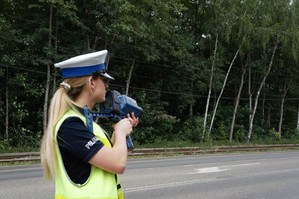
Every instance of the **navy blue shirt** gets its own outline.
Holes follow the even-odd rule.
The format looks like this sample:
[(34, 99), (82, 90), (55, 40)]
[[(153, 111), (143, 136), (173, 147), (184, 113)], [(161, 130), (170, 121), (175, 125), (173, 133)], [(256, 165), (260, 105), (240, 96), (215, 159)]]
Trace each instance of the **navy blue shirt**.
[(63, 122), (58, 131), (57, 140), (59, 147), (60, 152), (62, 157), (64, 166), (70, 178), (73, 182), (77, 184), (81, 184), (85, 183), (89, 176), (91, 171), (91, 165), (87, 162), (105, 145), (97, 139), (93, 133), (89, 131), (80, 118), (76, 117), (69, 117)]

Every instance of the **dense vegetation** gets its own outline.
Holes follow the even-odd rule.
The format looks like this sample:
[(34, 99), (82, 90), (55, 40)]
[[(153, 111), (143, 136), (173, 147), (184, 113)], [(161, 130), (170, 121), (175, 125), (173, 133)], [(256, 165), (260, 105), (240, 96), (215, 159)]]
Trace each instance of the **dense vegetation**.
[(110, 52), (107, 62), (109, 73), (117, 79), (110, 83), (110, 88), (132, 96), (144, 110), (140, 125), (134, 132), (133, 139), (136, 144), (142, 145), (160, 142), (195, 143), (208, 143), (220, 141), (241, 142), (268, 140), (294, 139), (298, 137), (299, 73), (298, 57), (299, 53), (299, 2), (295, 0), (187, 0), (86, 0), (82, 1), (70, 0), (0, 0), (0, 122), (0, 150), (7, 150), (12, 147), (38, 147), (45, 127), (49, 100), (61, 81), (60, 72), (55, 70), (52, 64), (80, 54), (106, 49)]

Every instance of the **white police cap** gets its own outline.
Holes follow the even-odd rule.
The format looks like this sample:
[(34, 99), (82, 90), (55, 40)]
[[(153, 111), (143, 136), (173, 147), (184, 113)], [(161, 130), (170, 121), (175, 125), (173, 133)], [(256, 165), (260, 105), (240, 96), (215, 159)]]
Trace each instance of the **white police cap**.
[(108, 52), (107, 50), (103, 50), (97, 52), (85, 54), (71, 58), (61, 62), (53, 64), (56, 68), (61, 68), (63, 78), (68, 78), (84, 76), (92, 75), (93, 73), (98, 72), (104, 77), (108, 78), (109, 79), (115, 79), (112, 77), (106, 72), (105, 61)]

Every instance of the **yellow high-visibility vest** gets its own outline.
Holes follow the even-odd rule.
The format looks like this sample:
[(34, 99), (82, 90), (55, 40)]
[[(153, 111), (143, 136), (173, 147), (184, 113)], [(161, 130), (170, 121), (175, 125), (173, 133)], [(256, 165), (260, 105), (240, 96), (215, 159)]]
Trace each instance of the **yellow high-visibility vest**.
[[(121, 187), (119, 183), (119, 179), (117, 175), (101, 169), (91, 165), (91, 172), (89, 177), (87, 181), (83, 184), (76, 184), (71, 181), (65, 169), (58, 145), (56, 140), (56, 144), (57, 164), (57, 171), (55, 179), (55, 199), (124, 199), (123, 193)], [(111, 148), (112, 147), (103, 129), (97, 124), (93, 121), (93, 132), (96, 137), (107, 147)], [(55, 127), (55, 137), (57, 141), (57, 133), (60, 127), (64, 120), (70, 117), (77, 117), (81, 119), (86, 126), (86, 120), (84, 116), (70, 109), (57, 123)]]

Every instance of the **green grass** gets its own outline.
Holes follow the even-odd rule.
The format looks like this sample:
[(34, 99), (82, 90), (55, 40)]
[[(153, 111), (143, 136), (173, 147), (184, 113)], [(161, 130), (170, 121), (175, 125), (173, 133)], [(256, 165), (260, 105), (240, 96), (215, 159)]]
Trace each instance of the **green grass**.
[(223, 141), (216, 141), (204, 142), (196, 143), (188, 141), (161, 141), (149, 144), (140, 145), (136, 144), (134, 148), (153, 148), (174, 147), (199, 147), (206, 148), (214, 146), (236, 146), (253, 145), (282, 144), (299, 144), (299, 138), (295, 137), (297, 138), (287, 139), (279, 139), (281, 140), (275, 139), (266, 139), (262, 140), (262, 139), (255, 140), (248, 142), (230, 142), (225, 140)]
[(16, 162), (0, 163), (0, 167), (17, 166), (21, 166), (32, 165), (36, 165), (40, 164), (40, 161), (36, 161), (38, 160), (34, 161), (26, 161)]

